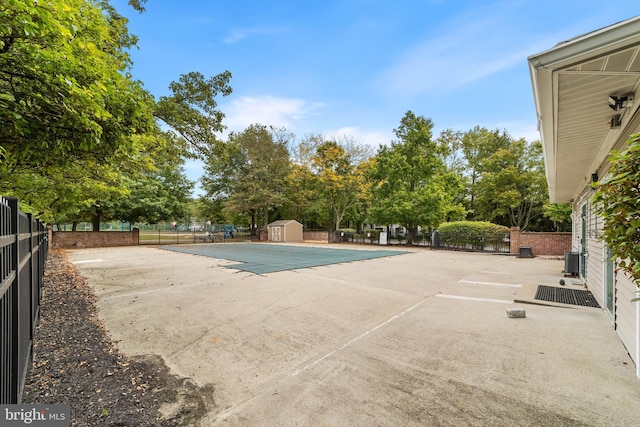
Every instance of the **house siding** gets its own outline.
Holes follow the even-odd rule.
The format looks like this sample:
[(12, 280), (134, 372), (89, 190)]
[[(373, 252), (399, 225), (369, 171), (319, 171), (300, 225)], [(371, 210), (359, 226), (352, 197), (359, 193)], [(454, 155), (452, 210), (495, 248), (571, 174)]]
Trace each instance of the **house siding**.
[(616, 275), (615, 314), (615, 322), (616, 330), (619, 336), (636, 365), (636, 371), (640, 374), (640, 356), (638, 346), (638, 318), (639, 302), (632, 302), (630, 301), (638, 295), (634, 292), (638, 289), (634, 282), (623, 272), (619, 271)]
[[(582, 249), (582, 236), (586, 235), (586, 266), (585, 273), (582, 277), (595, 298), (602, 308), (606, 312), (606, 257), (607, 249), (602, 237), (602, 233), (604, 226), (604, 220), (590, 200), (593, 192), (587, 187), (573, 206), (573, 228), (572, 251), (579, 253)], [(613, 318), (614, 328), (636, 366), (636, 374), (640, 377), (640, 302), (631, 302), (637, 295), (638, 286), (625, 274), (618, 272), (615, 277), (614, 290), (614, 309)], [(586, 206), (586, 215), (583, 222), (582, 211), (583, 206)], [(583, 233), (583, 223), (585, 228)]]
[(597, 300), (601, 307), (605, 307), (606, 304), (604, 282), (604, 273), (605, 265), (603, 253), (604, 253), (605, 249), (602, 241), (598, 239), (589, 239), (587, 253), (587, 269), (588, 273), (586, 281), (587, 286)]
[(603, 241), (601, 238), (601, 234), (603, 222), (595, 210), (591, 202), (587, 202), (587, 263), (587, 286), (602, 308), (606, 306), (605, 289), (605, 255), (606, 249)]
[(572, 244), (571, 242), (573, 252), (580, 252), (581, 223), (580, 204), (575, 204), (573, 208), (572, 217)]

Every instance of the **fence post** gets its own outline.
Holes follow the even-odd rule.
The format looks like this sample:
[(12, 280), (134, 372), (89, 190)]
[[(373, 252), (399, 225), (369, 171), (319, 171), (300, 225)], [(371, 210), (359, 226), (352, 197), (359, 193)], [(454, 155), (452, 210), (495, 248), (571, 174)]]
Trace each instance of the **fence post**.
[(11, 246), (11, 267), (15, 274), (13, 282), (10, 286), (10, 320), (11, 336), (9, 352), (10, 368), (10, 386), (9, 403), (19, 403), (18, 389), (19, 385), (18, 379), (19, 375), (19, 315), (18, 311), (19, 305), (19, 295), (18, 291), (19, 285), (19, 230), (18, 226), (19, 222), (18, 199), (9, 197), (7, 200), (10, 210), (10, 232), (15, 239)]
[(519, 252), (520, 240), (520, 227), (514, 226), (510, 228), (510, 253), (512, 254), (516, 254)]
[(2, 264), (0, 304), (0, 404), (21, 404), (26, 377), (32, 361), (33, 338), (37, 324), (45, 259), (48, 253), (46, 230), (39, 221), (35, 220), (31, 215), (20, 212), (17, 198), (0, 198), (1, 222), (0, 227)]

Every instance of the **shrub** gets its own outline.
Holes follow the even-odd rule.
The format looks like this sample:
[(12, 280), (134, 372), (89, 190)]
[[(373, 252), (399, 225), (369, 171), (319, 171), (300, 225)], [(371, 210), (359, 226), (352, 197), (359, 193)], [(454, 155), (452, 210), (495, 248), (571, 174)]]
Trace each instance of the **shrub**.
[(614, 260), (617, 260), (619, 268), (630, 276), (640, 287), (640, 143), (640, 134), (634, 134), (628, 139), (629, 147), (621, 152), (612, 151), (610, 159), (612, 166), (607, 177), (595, 185), (596, 191), (593, 199), (604, 220), (603, 239), (611, 250)]
[(338, 241), (346, 242), (351, 241), (353, 241), (356, 230), (351, 228), (343, 228), (345, 229), (340, 229), (336, 230), (336, 236)]
[(459, 221), (457, 222), (443, 223), (438, 227), (438, 231), (441, 244), (447, 246), (468, 249), (478, 249), (482, 248), (489, 242), (501, 241), (510, 232), (508, 227), (487, 222)]
[(365, 233), (366, 238), (372, 243), (379, 241), (379, 237), (380, 231), (376, 230), (367, 230)]

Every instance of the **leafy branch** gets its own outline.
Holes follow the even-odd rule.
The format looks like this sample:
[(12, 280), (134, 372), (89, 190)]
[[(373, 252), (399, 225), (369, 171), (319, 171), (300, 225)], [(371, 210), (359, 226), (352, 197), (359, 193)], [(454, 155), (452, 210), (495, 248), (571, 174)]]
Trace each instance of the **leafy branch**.
[(603, 238), (612, 252), (613, 259), (618, 259), (618, 267), (626, 273), (638, 284), (640, 280), (640, 134), (633, 134), (628, 141), (628, 147), (621, 152), (613, 151), (610, 158), (612, 165), (608, 177), (595, 185), (596, 191), (593, 200), (604, 218)]

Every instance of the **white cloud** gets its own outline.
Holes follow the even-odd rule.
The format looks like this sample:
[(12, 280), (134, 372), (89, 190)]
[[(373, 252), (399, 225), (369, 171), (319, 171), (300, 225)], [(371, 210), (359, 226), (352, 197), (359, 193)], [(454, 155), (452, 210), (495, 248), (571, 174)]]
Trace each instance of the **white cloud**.
[(267, 35), (279, 33), (285, 30), (279, 28), (257, 27), (252, 28), (248, 28), (236, 29), (232, 30), (228, 36), (223, 39), (224, 43), (229, 44), (233, 44), (238, 42), (252, 35)]
[(498, 123), (490, 129), (506, 129), (509, 133), (514, 139), (524, 138), (527, 142), (539, 141), (541, 138), (539, 131), (537, 129), (537, 125), (535, 119), (528, 121), (514, 121)]
[(229, 130), (236, 131), (241, 131), (253, 124), (260, 124), (269, 126), (284, 127), (290, 129), (295, 129), (295, 124), (315, 114), (315, 111), (323, 106), (323, 104), (310, 102), (304, 99), (292, 98), (285, 98), (265, 95), (256, 97), (246, 96), (240, 97), (232, 101), (227, 105), (222, 108), (226, 116), (223, 122)]
[[(537, 124), (534, 117), (532, 120), (513, 120), (507, 121), (485, 122), (480, 126), (490, 130), (506, 131), (512, 138), (517, 139), (524, 138), (527, 142), (539, 141), (541, 137), (537, 129)], [(437, 137), (446, 129), (451, 129), (464, 132), (472, 130), (479, 123), (463, 122), (458, 122), (443, 128), (435, 128), (433, 134), (433, 135)]]
[[(530, 55), (552, 46), (551, 40), (558, 40), (558, 36), (541, 38), (530, 34), (518, 33), (518, 29), (514, 29), (509, 16), (501, 16), (495, 13), (486, 13), (476, 10), (475, 13), (467, 13), (444, 23), (426, 38), (402, 52), (394, 63), (384, 70), (379, 79), (379, 85), (391, 94), (412, 95), (433, 91), (442, 93), (455, 90), (494, 74), (526, 63), (526, 58)], [(514, 33), (520, 35), (516, 40), (513, 36)]]
[(354, 139), (355, 141), (363, 143), (376, 149), (380, 144), (385, 145), (389, 144), (394, 138), (392, 132), (373, 129), (369, 129), (365, 130), (355, 126), (345, 127), (330, 131), (326, 135), (327, 138), (336, 138), (345, 137)]

